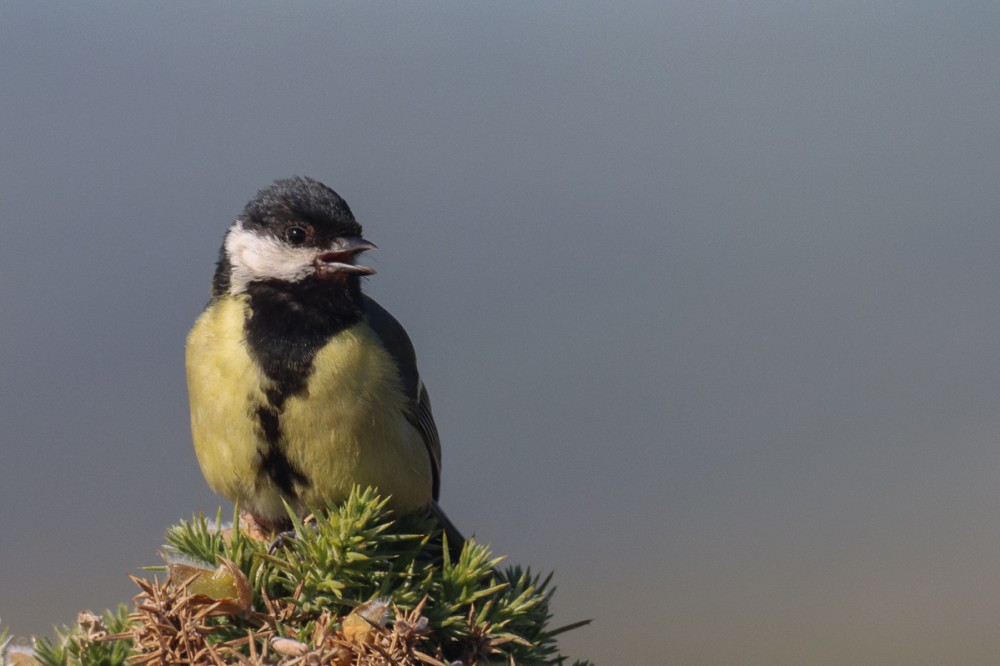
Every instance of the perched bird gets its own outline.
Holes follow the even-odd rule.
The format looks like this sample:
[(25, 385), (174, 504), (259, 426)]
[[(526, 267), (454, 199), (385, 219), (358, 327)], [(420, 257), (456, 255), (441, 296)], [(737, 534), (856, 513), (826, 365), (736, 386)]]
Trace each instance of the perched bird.
[(441, 460), (440, 443), (427, 392), (418, 375), (413, 347), (403, 327), (384, 308), (361, 292), (360, 278), (376, 271), (357, 262), (358, 255), (376, 246), (362, 237), (362, 229), (346, 203), (336, 192), (316, 180), (298, 177), (277, 181), (258, 192), (226, 232), (212, 284), (211, 298), (186, 339), (186, 366), (194, 447), (205, 478), (213, 490), (238, 503), (266, 529), (286, 529), (290, 524), (285, 504), (301, 515), (346, 499), (353, 485), (377, 487), (399, 514), (428, 508), (438, 516), (453, 547), (463, 540), (438, 507)]

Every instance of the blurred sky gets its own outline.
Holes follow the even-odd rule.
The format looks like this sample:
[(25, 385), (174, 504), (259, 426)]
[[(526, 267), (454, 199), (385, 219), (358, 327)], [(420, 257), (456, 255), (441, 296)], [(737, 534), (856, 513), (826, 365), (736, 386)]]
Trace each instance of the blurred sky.
[(341, 192), (378, 247), (367, 289), (405, 323), (415, 343), (444, 444), (443, 504), (457, 524), (517, 562), (557, 572), (556, 623), (595, 616), (595, 624), (564, 635), (563, 651), (604, 664), (994, 664), (1000, 651), (1000, 353), (1000, 8), (991, 2), (259, 3), (21, 2), (0, 4), (0, 618), (15, 634), (48, 633), (81, 610), (111, 607), (136, 593), (125, 574), (154, 563), (167, 525), (221, 505), (200, 476), (189, 438), (182, 358), (185, 333), (204, 304), (223, 230), (257, 189), (280, 177), (309, 174)]

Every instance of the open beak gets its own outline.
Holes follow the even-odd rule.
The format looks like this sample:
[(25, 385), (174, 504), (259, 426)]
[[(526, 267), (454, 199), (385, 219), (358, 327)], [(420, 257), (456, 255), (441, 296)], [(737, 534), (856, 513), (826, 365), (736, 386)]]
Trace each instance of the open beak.
[(361, 275), (370, 275), (377, 272), (372, 268), (354, 263), (357, 255), (367, 250), (376, 249), (376, 245), (365, 239), (358, 237), (348, 237), (340, 239), (327, 251), (318, 255), (314, 261), (315, 270), (318, 275), (348, 274)]

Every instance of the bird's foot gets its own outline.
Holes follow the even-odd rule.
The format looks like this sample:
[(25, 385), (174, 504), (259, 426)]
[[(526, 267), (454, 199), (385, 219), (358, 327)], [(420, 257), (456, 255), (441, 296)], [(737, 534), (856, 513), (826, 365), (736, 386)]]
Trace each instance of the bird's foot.
[(295, 530), (287, 530), (276, 533), (268, 548), (268, 554), (273, 555), (279, 550), (289, 545), (296, 538), (296, 534)]

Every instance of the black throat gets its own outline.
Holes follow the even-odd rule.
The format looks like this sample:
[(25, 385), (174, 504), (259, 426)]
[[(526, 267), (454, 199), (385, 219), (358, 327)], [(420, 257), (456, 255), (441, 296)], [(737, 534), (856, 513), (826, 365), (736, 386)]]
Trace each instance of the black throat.
[(305, 390), (315, 355), (331, 337), (362, 320), (363, 311), (359, 279), (352, 276), (342, 280), (322, 280), (314, 277), (295, 283), (273, 280), (248, 284), (247, 292), (250, 297), (250, 316), (246, 323), (246, 338), (251, 354), (274, 385), (268, 392), (269, 402), (279, 410), (284, 400)]

